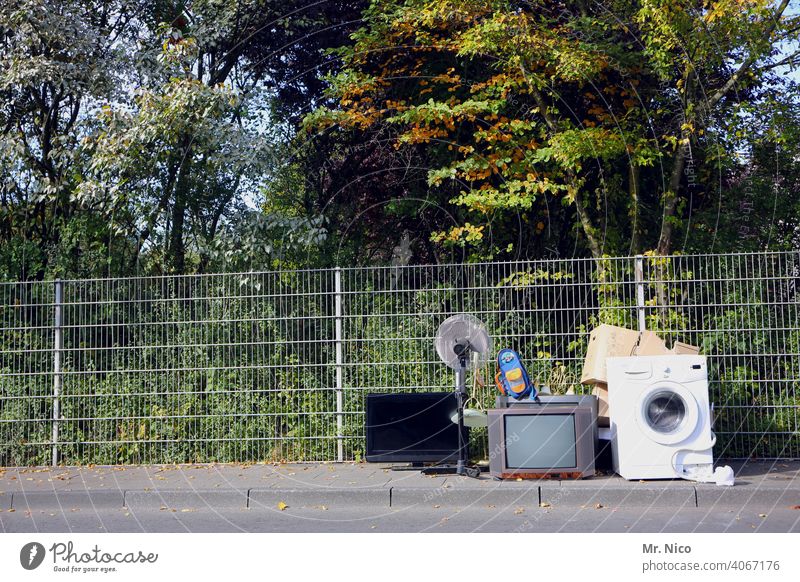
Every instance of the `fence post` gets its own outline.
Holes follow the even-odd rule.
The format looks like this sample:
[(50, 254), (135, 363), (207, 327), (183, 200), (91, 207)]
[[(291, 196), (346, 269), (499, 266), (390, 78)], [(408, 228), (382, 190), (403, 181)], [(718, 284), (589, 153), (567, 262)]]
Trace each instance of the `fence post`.
[(334, 270), (335, 286), (335, 354), (336, 368), (335, 372), (336, 390), (336, 415), (337, 437), (337, 462), (344, 462), (343, 429), (343, 341), (342, 318), (342, 287), (341, 268), (337, 266)]
[(53, 407), (52, 440), (52, 462), (53, 466), (57, 466), (59, 461), (58, 448), (59, 437), (60, 405), (60, 396), (62, 385), (62, 374), (61, 353), (63, 349), (62, 318), (63, 284), (61, 280), (55, 280), (54, 285), (54, 339), (53, 362)]
[(641, 333), (646, 330), (645, 306), (644, 291), (643, 266), (643, 255), (635, 255), (634, 273), (636, 286), (636, 298), (638, 322), (638, 329)]

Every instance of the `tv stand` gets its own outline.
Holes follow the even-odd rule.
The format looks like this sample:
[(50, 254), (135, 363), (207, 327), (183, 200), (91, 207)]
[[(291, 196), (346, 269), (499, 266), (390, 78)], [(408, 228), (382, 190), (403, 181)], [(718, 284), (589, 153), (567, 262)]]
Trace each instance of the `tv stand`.
[[(420, 471), (423, 475), (452, 474), (457, 474), (457, 465), (426, 465), (422, 462), (413, 462), (407, 465), (394, 465), (389, 468), (393, 471)], [(466, 465), (464, 469), (466, 475), (472, 477), (478, 477), (481, 472), (488, 472), (489, 466), (474, 465), (476, 466)]]
[(457, 465), (434, 465), (422, 469), (421, 473), (424, 475), (437, 475), (460, 474), (473, 478), (479, 478), (482, 468), (478, 466), (465, 465), (461, 467)]
[(408, 465), (395, 465), (390, 467), (390, 470), (395, 471), (420, 471), (424, 469), (424, 462), (413, 462)]

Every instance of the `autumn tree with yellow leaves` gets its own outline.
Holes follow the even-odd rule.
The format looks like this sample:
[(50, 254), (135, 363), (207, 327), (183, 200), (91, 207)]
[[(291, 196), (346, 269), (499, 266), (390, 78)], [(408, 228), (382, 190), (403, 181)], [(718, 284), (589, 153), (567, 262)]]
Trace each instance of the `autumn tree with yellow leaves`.
[[(554, 228), (575, 235), (591, 255), (652, 250), (665, 255), (675, 250), (677, 234), (686, 235), (691, 211), (726, 202), (720, 184), (735, 162), (737, 142), (729, 137), (735, 125), (745, 125), (768, 90), (785, 81), (783, 72), (797, 63), (798, 16), (787, 16), (788, 0), (653, 0), (594, 2), (483, 0), (373, 0), (351, 45), (337, 50), (345, 69), (329, 81), (334, 106), (318, 108), (304, 120), (308, 135), (335, 132), (355, 137), (382, 130), (393, 136), (383, 142), (388, 152), (416, 151), (426, 165), (426, 190), (463, 216), (463, 223), (432, 232), (433, 242), (487, 248), (516, 244), (508, 232), (520, 230), (529, 241)], [(709, 185), (697, 193), (697, 181)]]

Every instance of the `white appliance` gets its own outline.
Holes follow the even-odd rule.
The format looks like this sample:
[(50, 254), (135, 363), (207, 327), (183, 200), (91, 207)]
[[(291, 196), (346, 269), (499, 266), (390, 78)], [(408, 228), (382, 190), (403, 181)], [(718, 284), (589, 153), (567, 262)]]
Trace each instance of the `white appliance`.
[(609, 410), (614, 470), (626, 479), (695, 478), (711, 473), (713, 465), (712, 450), (715, 440), (711, 427), (711, 416), (708, 391), (708, 373), (706, 357), (695, 355), (656, 355), (607, 358)]

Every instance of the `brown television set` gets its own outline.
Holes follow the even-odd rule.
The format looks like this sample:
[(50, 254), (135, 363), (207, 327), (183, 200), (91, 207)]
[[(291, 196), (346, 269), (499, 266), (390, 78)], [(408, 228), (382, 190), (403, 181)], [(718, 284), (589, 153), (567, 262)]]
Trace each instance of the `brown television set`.
[(578, 479), (592, 476), (595, 472), (595, 435), (596, 413), (590, 404), (568, 405), (550, 405), (502, 408), (488, 410), (490, 473), (495, 479), (538, 479), (545, 478)]

